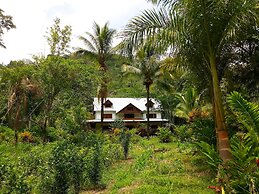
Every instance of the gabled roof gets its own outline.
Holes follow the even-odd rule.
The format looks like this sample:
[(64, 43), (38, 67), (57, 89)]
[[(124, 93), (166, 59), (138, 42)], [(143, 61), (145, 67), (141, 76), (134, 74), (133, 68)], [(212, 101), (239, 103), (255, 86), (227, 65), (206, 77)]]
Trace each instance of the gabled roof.
[[(104, 110), (107, 111), (116, 112), (116, 113), (120, 111), (124, 108), (130, 104), (131, 104), (137, 108), (142, 111), (146, 111), (147, 107), (146, 106), (147, 101), (146, 98), (108, 98), (105, 100), (109, 100), (113, 105), (113, 106), (108, 108), (104, 107)], [(99, 98), (94, 98), (94, 102), (93, 103), (94, 107), (94, 111), (101, 111), (101, 101), (97, 99)], [(149, 109), (152, 110), (159, 110), (159, 106), (160, 106), (159, 102), (153, 98), (149, 99), (154, 103), (153, 108)]]
[(104, 104), (106, 108), (106, 106), (112, 107), (111, 106), (114, 104), (108, 99), (107, 99)]
[(141, 113), (143, 111), (141, 110), (137, 107), (135, 106), (131, 103), (129, 104), (123, 108), (119, 111), (116, 113), (120, 113), (127, 109), (129, 107), (135, 108), (135, 109), (134, 113), (135, 112)]

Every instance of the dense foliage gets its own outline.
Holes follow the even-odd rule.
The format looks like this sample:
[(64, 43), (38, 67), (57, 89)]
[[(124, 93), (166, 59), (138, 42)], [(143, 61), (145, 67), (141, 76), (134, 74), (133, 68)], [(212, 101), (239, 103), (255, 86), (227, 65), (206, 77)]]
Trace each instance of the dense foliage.
[[(216, 178), (215, 186), (209, 186), (217, 192), (238, 193), (250, 193), (254, 194), (259, 192), (259, 124), (258, 91), (259, 87), (258, 70), (259, 49), (258, 34), (258, 1), (232, 0), (150, 0), (158, 9), (147, 10), (131, 20), (121, 34), (123, 40), (114, 50), (111, 44), (116, 31), (109, 28), (107, 23), (102, 27), (94, 23), (94, 33), (86, 32), (87, 37), (80, 36), (88, 48), (71, 52), (69, 46), (72, 33), (71, 26), (60, 27), (60, 19), (56, 18), (46, 37), (50, 48), (50, 55), (42, 57), (35, 56), (32, 61), (12, 61), (7, 65), (0, 67), (0, 193), (78, 193), (83, 190), (105, 188), (105, 176), (113, 164), (123, 163), (131, 167), (129, 174), (117, 175), (123, 178), (131, 175), (130, 182), (137, 175), (149, 181), (149, 185), (161, 183), (167, 185), (166, 191), (173, 191), (172, 180), (166, 183), (153, 177), (157, 170), (160, 175), (171, 177), (171, 172), (183, 172), (189, 163), (176, 159), (168, 161), (163, 154), (157, 158), (156, 153), (178, 154), (186, 152), (194, 158), (202, 160), (203, 172)], [(94, 118), (92, 103), (94, 96), (99, 97), (103, 103), (106, 97), (146, 97), (148, 102), (150, 97), (158, 98), (163, 118), (169, 119), (165, 126), (154, 129), (143, 123), (129, 131), (122, 120), (117, 120), (109, 126), (109, 130), (102, 133), (88, 125), (86, 120)], [(12, 17), (7, 15), (0, 9), (0, 47), (5, 46), (2, 40), (3, 29), (9, 30), (16, 27), (12, 22)], [(147, 168), (152, 179), (142, 174)], [(196, 161), (191, 161), (191, 165), (201, 165)], [(171, 150), (177, 144), (177, 153)], [(160, 140), (153, 145), (154, 138)], [(136, 184), (146, 184), (144, 180)], [(147, 186), (150, 190), (159, 191)], [(149, 114), (149, 105), (146, 112)], [(161, 164), (156, 163), (161, 159)]]

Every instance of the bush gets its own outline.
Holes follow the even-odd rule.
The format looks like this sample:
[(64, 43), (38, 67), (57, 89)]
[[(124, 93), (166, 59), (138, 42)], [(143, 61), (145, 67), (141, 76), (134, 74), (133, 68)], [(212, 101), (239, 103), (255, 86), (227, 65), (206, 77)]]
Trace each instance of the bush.
[(217, 146), (216, 145), (216, 140), (215, 123), (213, 119), (209, 117), (202, 117), (200, 118), (196, 118), (190, 125), (191, 130), (192, 128), (192, 134), (194, 139), (198, 142), (203, 141), (208, 143), (209, 144)]
[(79, 148), (67, 141), (63, 141), (63, 142), (58, 143), (57, 147), (53, 150), (52, 155), (51, 162), (54, 173), (54, 181), (52, 187), (52, 192), (55, 193), (63, 193), (69, 193), (67, 192), (72, 189), (73, 193), (79, 193), (81, 184), (83, 181), (83, 175), (84, 167), (83, 156), (80, 151)]
[(176, 135), (179, 139), (179, 140), (183, 142), (184, 141), (191, 141), (192, 135), (192, 133), (193, 135), (192, 130), (189, 125), (186, 124), (186, 125), (175, 126), (174, 130)]
[(139, 136), (137, 131), (139, 130), (136, 128), (132, 128), (134, 129), (130, 129), (129, 132), (131, 135), (131, 143), (138, 143), (142, 138)]
[(257, 165), (256, 160), (259, 154), (259, 150), (258, 147), (254, 147), (253, 143), (250, 138), (248, 134), (239, 134), (241, 135), (236, 135), (231, 138), (231, 147), (232, 151), (233, 159), (227, 163), (226, 167), (219, 172), (227, 186), (227, 191), (233, 191), (236, 193), (259, 193), (259, 168)]
[(157, 132), (158, 136), (158, 137), (160, 141), (161, 142), (166, 143), (171, 142), (171, 136), (172, 134), (169, 128), (161, 127), (158, 128), (158, 134)]
[(120, 134), (120, 135), (119, 139), (122, 146), (123, 147), (124, 159), (127, 159), (129, 150), (131, 136), (131, 132), (130, 134), (129, 130), (123, 129)]
[(0, 151), (1, 155), (0, 160), (0, 193), (42, 193), (46, 194), (57, 193), (70, 193), (72, 194), (79, 193), (80, 190), (89, 188), (102, 186), (102, 174), (104, 169), (116, 161), (123, 158), (123, 152), (121, 144), (115, 143), (111, 143), (108, 138), (106, 141), (101, 134), (90, 132), (88, 133), (80, 133), (76, 139), (71, 138), (67, 140), (53, 142), (42, 145), (43, 144), (25, 144), (21, 143), (16, 146), (6, 143), (0, 144)]
[(118, 160), (124, 159), (123, 158), (123, 150), (122, 146), (117, 143), (107, 142), (109, 143), (104, 144), (103, 147), (102, 154), (104, 159), (104, 163), (105, 167), (107, 167), (109, 166)]
[(115, 128), (120, 129), (121, 129), (125, 127), (125, 124), (123, 120), (121, 119), (115, 119), (113, 123), (110, 124), (110, 127), (113, 129), (117, 129)]
[(14, 142), (14, 138), (15, 134), (14, 130), (13, 130), (10, 128), (3, 126), (0, 125), (0, 143), (5, 142), (10, 142), (8, 143)]
[(201, 153), (206, 159), (205, 160), (205, 164), (206, 162), (212, 171), (217, 172), (218, 167), (222, 162), (222, 161), (219, 156), (217, 151), (214, 146), (209, 144), (205, 142), (199, 142), (195, 144), (197, 145), (199, 150)]
[(103, 145), (98, 142), (97, 143), (93, 145), (93, 146), (89, 151), (85, 159), (86, 169), (86, 176), (88, 179), (90, 183), (90, 185), (97, 186), (101, 185), (102, 171), (103, 171), (104, 163), (104, 159), (103, 159), (101, 150), (102, 146)]
[(26, 142), (30, 143), (33, 142), (33, 138), (31, 133), (27, 131), (23, 131), (25, 132), (20, 133), (20, 138), (22, 142)]

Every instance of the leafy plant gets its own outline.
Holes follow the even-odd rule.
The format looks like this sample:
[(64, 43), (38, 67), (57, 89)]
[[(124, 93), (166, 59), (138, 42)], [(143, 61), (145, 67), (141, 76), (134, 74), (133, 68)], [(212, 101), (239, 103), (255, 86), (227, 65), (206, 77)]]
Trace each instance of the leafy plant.
[(249, 102), (242, 97), (238, 92), (234, 92), (229, 95), (227, 99), (231, 109), (235, 115), (242, 128), (244, 132), (238, 133), (232, 137), (231, 142), (232, 153), (233, 159), (229, 161), (227, 167), (221, 172), (222, 176), (231, 177), (226, 180), (227, 189), (233, 191), (237, 193), (257, 193), (259, 188), (259, 174), (258, 167), (256, 163), (256, 160), (259, 154), (259, 138), (258, 134), (259, 120), (259, 108), (256, 104)]
[(53, 155), (51, 159), (51, 163), (53, 167), (54, 173), (54, 182), (52, 188), (53, 193), (68, 193), (69, 189), (73, 189), (74, 193), (79, 193), (81, 184), (83, 180), (83, 172), (84, 168), (83, 155), (79, 154), (81, 153), (79, 149), (75, 145), (70, 142), (66, 141), (62, 142), (61, 141), (53, 151)]
[(104, 161), (103, 160), (102, 156), (101, 147), (102, 146), (100, 142), (96, 142), (91, 149), (90, 149), (88, 154), (85, 159), (86, 163), (86, 176), (87, 176), (89, 180), (91, 185), (96, 186), (97, 186), (101, 185), (101, 181)]
[(232, 92), (232, 94), (228, 96), (228, 98), (227, 99), (231, 109), (236, 116), (237, 120), (241, 123), (245, 130), (246, 130), (255, 138), (256, 134), (258, 137), (259, 131), (259, 107), (257, 104), (249, 102), (242, 97), (238, 92)]
[(143, 170), (148, 163), (149, 159), (152, 157), (153, 153), (153, 151), (149, 149), (145, 151), (136, 159), (134, 166), (133, 166), (136, 171), (140, 171)]
[(119, 139), (122, 146), (123, 147), (124, 159), (127, 159), (129, 150), (131, 136), (131, 132), (130, 134), (129, 130), (125, 129), (123, 129), (120, 134), (120, 135)]
[(207, 142), (209, 144), (216, 145), (215, 126), (214, 120), (210, 117), (201, 117), (194, 119), (192, 123), (190, 124), (190, 128), (192, 128), (192, 135), (196, 141), (200, 142), (201, 141)]
[(20, 133), (20, 137), (23, 143), (24, 142), (30, 142), (28, 143), (33, 142), (33, 137), (31, 133), (27, 131), (23, 131), (25, 132)]
[(112, 129), (121, 129), (125, 127), (125, 124), (123, 120), (121, 119), (116, 118), (114, 121), (114, 122), (111, 123), (110, 126)]
[(160, 142), (167, 143), (171, 141), (171, 136), (172, 134), (169, 128), (164, 127), (160, 127), (159, 126), (158, 131), (157, 135), (158, 133), (158, 137), (160, 141)]
[(0, 126), (0, 143), (3, 142), (10, 142), (14, 141), (14, 132), (15, 134), (14, 130), (13, 130), (10, 128), (4, 126)]
[(180, 140), (180, 141), (184, 142), (182, 141), (190, 141), (193, 133), (192, 130), (188, 124), (185, 125), (175, 126), (174, 129), (176, 135)]
[(189, 120), (190, 119), (189, 114), (192, 110), (198, 106), (198, 104), (200, 96), (197, 92), (195, 88), (191, 87), (190, 87), (182, 94), (179, 93), (176, 95), (180, 102), (177, 106), (176, 109), (176, 115), (179, 117), (184, 118), (187, 120)]
[(208, 165), (212, 171), (217, 172), (219, 164), (223, 163), (219, 156), (217, 151), (214, 146), (209, 144), (205, 142), (199, 142), (195, 144), (198, 146), (198, 147), (201, 153), (205, 158), (204, 162), (208, 164)]

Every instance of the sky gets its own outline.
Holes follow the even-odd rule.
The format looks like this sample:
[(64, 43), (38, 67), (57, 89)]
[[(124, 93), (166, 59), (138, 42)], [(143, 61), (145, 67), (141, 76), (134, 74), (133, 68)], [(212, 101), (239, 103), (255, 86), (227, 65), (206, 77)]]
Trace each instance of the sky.
[(140, 14), (143, 10), (151, 8), (153, 6), (145, 0), (0, 0), (0, 7), (4, 12), (5, 15), (11, 15), (13, 18), (13, 22), (16, 26), (16, 29), (12, 29), (4, 33), (3, 39), (6, 49), (0, 47), (0, 63), (8, 64), (12, 60), (32, 59), (32, 56), (46, 56), (49, 52), (49, 47), (47, 43), (46, 37), (48, 30), (54, 23), (55, 18), (61, 18), (61, 26), (68, 25), (72, 26), (72, 35), (71, 48), (80, 47), (84, 48), (83, 43), (78, 38), (78, 36), (84, 36), (86, 31), (88, 32), (92, 32), (93, 21), (102, 26), (106, 22), (108, 22), (110, 27), (119, 31), (123, 29), (130, 19)]

